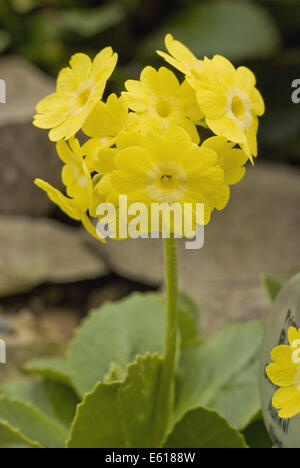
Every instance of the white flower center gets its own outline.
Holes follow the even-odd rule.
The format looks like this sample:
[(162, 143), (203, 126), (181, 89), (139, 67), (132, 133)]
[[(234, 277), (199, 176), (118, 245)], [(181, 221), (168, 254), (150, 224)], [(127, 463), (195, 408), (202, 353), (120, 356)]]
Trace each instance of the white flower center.
[(300, 364), (300, 339), (296, 339), (298, 340), (294, 340), (291, 346), (292, 346), (293, 349), (297, 349), (293, 352), (292, 356), (292, 359), (293, 363), (298, 364)]
[(150, 182), (147, 188), (148, 193), (150, 197), (157, 202), (166, 203), (174, 203), (180, 200), (186, 191), (184, 184), (187, 178), (183, 170), (170, 163), (165, 163), (154, 167), (154, 169), (147, 174)]
[(81, 112), (86, 109), (90, 101), (91, 97), (93, 94), (95, 84), (94, 80), (90, 79), (80, 85), (75, 92), (71, 101), (71, 105), (72, 115), (75, 115)]
[(251, 101), (247, 93), (241, 89), (234, 86), (228, 91), (227, 96), (227, 101), (226, 106), (227, 116), (232, 120), (239, 125), (240, 128), (244, 131), (248, 130), (251, 126), (252, 122)]

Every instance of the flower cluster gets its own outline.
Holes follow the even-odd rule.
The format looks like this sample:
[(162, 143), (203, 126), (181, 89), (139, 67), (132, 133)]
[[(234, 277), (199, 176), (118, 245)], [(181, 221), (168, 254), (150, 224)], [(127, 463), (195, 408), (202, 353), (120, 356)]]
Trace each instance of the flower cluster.
[[(126, 195), (130, 203), (159, 204), (204, 204), (205, 212), (202, 224), (208, 223), (214, 210), (223, 210), (230, 198), (230, 186), (239, 182), (245, 174), (245, 163), (257, 155), (257, 141), (258, 119), (264, 112), (263, 99), (255, 86), (256, 80), (252, 72), (243, 66), (237, 69), (224, 57), (216, 56), (211, 59), (198, 60), (185, 46), (168, 35), (165, 40), (169, 54), (158, 52), (168, 62), (185, 75), (181, 83), (174, 73), (164, 66), (157, 70), (149, 66), (143, 70), (139, 80), (130, 80), (125, 83), (125, 90), (120, 97), (113, 94), (103, 101), (106, 84), (117, 63), (117, 56), (110, 48), (106, 48), (97, 55), (93, 62), (85, 54), (77, 54), (72, 57), (69, 67), (62, 70), (58, 77), (56, 93), (47, 97), (38, 104), (34, 124), (38, 127), (50, 130), (49, 139), (57, 143), (57, 152), (63, 163), (62, 180), (66, 188), (66, 196), (39, 178), (35, 183), (47, 193), (51, 200), (71, 217), (82, 222), (91, 234), (101, 239), (91, 218), (100, 219), (96, 209), (100, 203), (111, 203), (118, 209), (120, 195)], [(200, 143), (199, 126), (211, 130), (211, 136)], [(80, 145), (77, 134), (80, 130), (84, 137)]]
[(300, 414), (300, 329), (292, 328), (289, 329), (288, 339), (289, 337), (289, 345), (282, 345), (273, 349), (271, 356), (273, 362), (267, 366), (266, 373), (269, 378), (276, 386), (280, 387), (274, 395), (272, 402), (273, 406), (279, 410), (279, 417), (284, 418), (290, 418)]

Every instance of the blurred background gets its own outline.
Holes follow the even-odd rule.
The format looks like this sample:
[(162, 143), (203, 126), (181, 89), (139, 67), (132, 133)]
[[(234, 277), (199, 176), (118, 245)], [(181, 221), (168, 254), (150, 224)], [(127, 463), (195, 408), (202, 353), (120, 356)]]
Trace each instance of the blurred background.
[(60, 187), (60, 165), (53, 146), (48, 142), (46, 132), (33, 128), (31, 123), (36, 102), (54, 90), (56, 75), (68, 62), (71, 55), (79, 51), (94, 55), (105, 46), (110, 45), (120, 54), (119, 66), (109, 83), (108, 92), (121, 92), (126, 78), (137, 78), (144, 65), (164, 65), (154, 50), (163, 48), (164, 35), (169, 32), (189, 46), (198, 57), (223, 54), (237, 65), (244, 64), (253, 69), (266, 102), (267, 112), (261, 123), (259, 139), (260, 157), (255, 169), (250, 167), (245, 181), (233, 190), (232, 201), (225, 211), (217, 214), (207, 231), (205, 248), (198, 252), (180, 252), (181, 285), (196, 297), (203, 309), (204, 333), (211, 333), (231, 321), (265, 317), (269, 305), (259, 283), (259, 273), (268, 272), (287, 278), (300, 269), (299, 169), (300, 163), (300, 105), (292, 103), (292, 82), (300, 77), (300, 1), (293, 0), (0, 0), (0, 78), (5, 80), (7, 88), (7, 104), (0, 104), (0, 335), (8, 344), (8, 364), (1, 367), (0, 380), (21, 371), (23, 362), (33, 356), (63, 353), (75, 327), (91, 308), (100, 306), (105, 300), (116, 300), (135, 290), (160, 290), (163, 284), (161, 244), (155, 240), (109, 244), (106, 248), (97, 244), (61, 213), (33, 185), (34, 177), (41, 177)]

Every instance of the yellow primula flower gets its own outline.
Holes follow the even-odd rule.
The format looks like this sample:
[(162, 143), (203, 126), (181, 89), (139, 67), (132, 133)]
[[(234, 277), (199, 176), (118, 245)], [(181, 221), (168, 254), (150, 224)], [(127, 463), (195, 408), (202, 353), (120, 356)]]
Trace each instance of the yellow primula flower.
[(267, 375), (271, 381), (280, 388), (276, 392), (273, 398), (272, 403), (274, 407), (280, 409), (279, 413), (279, 417), (284, 418), (290, 418), (300, 414), (300, 329), (290, 328), (288, 336), (289, 338), (289, 345), (281, 345), (272, 350), (271, 356), (273, 363), (269, 364), (266, 369)]
[(256, 87), (256, 77), (247, 67), (241, 67), (237, 69), (224, 57), (217, 55), (211, 60), (207, 58), (202, 61), (197, 59), (187, 47), (175, 40), (170, 34), (166, 36), (166, 46), (171, 55), (158, 51), (160, 56), (185, 74), (187, 81), (196, 93), (199, 106), (205, 117), (206, 124), (216, 135), (225, 137), (229, 140), (240, 145), (251, 161), (257, 156), (257, 144), (258, 118), (264, 114), (265, 108), (263, 99)]
[(193, 83), (199, 105), (205, 117), (207, 126), (217, 135), (226, 137), (227, 139), (240, 145), (251, 161), (253, 162), (252, 156), (257, 157), (257, 144), (258, 116), (262, 116), (265, 111), (264, 102), (261, 95), (256, 87), (256, 79), (254, 74), (246, 67), (240, 67), (237, 69), (225, 58), (220, 56), (216, 56), (211, 60), (205, 59), (203, 68), (199, 79)]
[(194, 54), (184, 45), (180, 42), (174, 39), (171, 34), (167, 34), (165, 41), (166, 48), (170, 55), (166, 54), (167, 53), (161, 51), (157, 51), (158, 55), (162, 57), (170, 64), (183, 73), (192, 81), (199, 78), (203, 67), (203, 61), (196, 58)]
[(173, 72), (164, 67), (160, 68), (158, 71), (148, 65), (141, 73), (140, 81), (130, 80), (125, 83), (127, 91), (123, 93), (127, 100), (129, 108), (135, 112), (140, 117), (139, 128), (143, 133), (148, 133), (154, 127), (159, 127), (163, 130), (175, 125), (184, 128), (189, 134), (195, 143), (199, 143), (200, 140), (196, 125), (203, 117), (196, 100), (196, 94), (186, 81), (181, 85)]
[(62, 194), (59, 190), (55, 188), (48, 183), (40, 179), (36, 179), (35, 182), (36, 186), (46, 192), (50, 200), (55, 204), (65, 213), (71, 218), (82, 223), (85, 229), (93, 236), (98, 240), (102, 242), (106, 242), (104, 238), (99, 237), (99, 233), (96, 232), (96, 229), (87, 215), (84, 211), (82, 211), (74, 199), (71, 199)]
[(117, 63), (117, 54), (113, 53), (112, 49), (109, 47), (102, 50), (96, 57), (93, 62), (87, 55), (80, 53), (76, 54), (71, 58), (70, 67), (64, 68), (58, 76), (56, 92), (45, 98), (36, 106), (37, 114), (34, 119), (34, 125), (40, 128), (51, 129), (49, 135), (50, 140), (55, 142), (64, 139), (69, 139), (75, 135), (82, 127), (87, 118), (97, 103), (101, 100), (107, 81), (111, 75)]
[[(203, 203), (205, 207), (203, 224), (209, 223), (211, 212), (211, 205), (210, 198), (223, 184), (224, 174), (218, 163), (218, 156), (214, 151), (208, 148), (201, 148), (193, 143), (188, 133), (180, 127), (171, 127), (164, 131), (159, 130), (153, 131), (146, 136), (130, 134), (121, 138), (120, 148), (114, 156), (114, 164), (116, 168), (108, 176), (112, 185), (117, 193), (128, 196), (128, 203), (142, 203), (151, 210), (151, 204), (155, 203), (159, 204), (164, 203), (170, 206), (174, 203), (178, 203), (182, 206), (186, 203), (190, 203), (195, 207), (197, 203)], [(101, 190), (102, 181), (98, 184)], [(108, 180), (103, 179), (106, 185)]]

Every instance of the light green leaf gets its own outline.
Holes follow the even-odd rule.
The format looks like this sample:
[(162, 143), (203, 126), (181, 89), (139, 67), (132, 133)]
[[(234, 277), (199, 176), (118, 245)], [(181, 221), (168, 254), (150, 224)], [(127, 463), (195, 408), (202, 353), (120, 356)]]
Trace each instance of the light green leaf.
[(211, 56), (218, 54), (224, 55), (234, 60), (257, 57), (267, 57), (276, 51), (280, 41), (278, 32), (271, 18), (263, 8), (252, 2), (240, 2), (232, 0), (225, 0), (221, 2), (217, 0), (209, 0), (202, 2), (198, 2), (184, 9), (167, 21), (155, 34), (150, 36), (142, 46), (141, 53), (152, 56), (152, 50), (163, 48), (162, 39), (167, 32), (171, 33), (179, 40), (184, 42), (198, 57)]
[(98, 8), (88, 9), (66, 10), (63, 14), (63, 25), (64, 29), (70, 30), (83, 37), (91, 37), (102, 32), (119, 23), (124, 19), (126, 12), (122, 6), (117, 4), (113, 4), (111, 5), (104, 5)]
[(264, 324), (256, 322), (240, 324), (235, 324), (218, 333), (206, 341), (193, 344), (183, 349), (179, 370), (179, 377), (177, 389), (177, 402), (175, 416), (176, 421), (182, 418), (185, 413), (199, 406), (215, 409), (234, 427), (241, 429), (245, 428), (259, 410), (260, 406), (258, 375), (259, 356), (264, 330)]
[(261, 277), (261, 281), (271, 301), (273, 302), (284, 285), (283, 281), (273, 276), (269, 275), (264, 275)]
[(117, 395), (121, 384), (117, 383), (105, 384), (107, 383), (98, 383), (92, 392), (86, 395), (82, 403), (78, 407), (76, 417), (72, 426), (71, 437), (67, 444), (68, 448), (125, 448), (125, 443), (123, 433), (121, 428), (121, 424), (117, 399)]
[(182, 347), (196, 340), (200, 334), (201, 327), (200, 324), (200, 312), (198, 307), (195, 301), (188, 294), (184, 292), (180, 292), (179, 297), (179, 308), (181, 343)]
[(87, 394), (82, 403), (78, 407), (77, 414), (72, 427), (71, 437), (68, 443), (69, 448), (155, 448), (155, 425), (157, 414), (156, 409), (162, 360), (157, 354), (152, 355), (148, 354), (144, 356), (138, 356), (135, 363), (128, 365), (126, 378), (123, 382), (105, 383), (99, 383), (91, 393)]
[(0, 425), (6, 427), (12, 432), (19, 437), (26, 443), (35, 448), (64, 448), (68, 432), (65, 430), (58, 424), (51, 420), (29, 404), (22, 401), (12, 399), (5, 396), (0, 396)]
[(62, 430), (68, 431), (75, 415), (76, 407), (79, 401), (73, 391), (68, 387), (62, 384), (47, 380), (25, 379), (7, 383), (0, 388), (0, 394), (4, 395), (14, 400), (19, 400), (28, 403), (33, 408), (40, 412), (52, 421), (61, 426)]
[(137, 355), (143, 355), (147, 353), (154, 353), (163, 354), (164, 338), (164, 324), (165, 320), (164, 305), (162, 298), (153, 294), (135, 294), (118, 303), (109, 303), (97, 310), (93, 311), (77, 332), (70, 349), (69, 356), (69, 364), (73, 383), (81, 396), (93, 389), (97, 382), (104, 380), (110, 369), (111, 363), (115, 363), (125, 370), (128, 363), (134, 362)]
[(118, 397), (121, 419), (127, 447), (136, 448), (151, 448), (155, 447), (156, 433), (155, 435), (156, 425), (156, 416), (157, 398), (159, 390), (162, 360), (158, 355), (151, 355), (149, 354), (144, 357), (139, 356), (134, 364), (128, 365), (128, 373), (126, 378), (119, 391)]
[(0, 426), (0, 449), (5, 448), (5, 449), (9, 449), (32, 448), (27, 444), (19, 437), (7, 428), (4, 426)]
[(42, 358), (27, 362), (24, 368), (27, 372), (38, 375), (47, 379), (52, 380), (59, 383), (63, 383), (67, 385), (71, 385), (70, 371), (68, 367), (68, 363), (66, 359), (60, 358)]
[(230, 426), (225, 419), (224, 419), (214, 411), (202, 408), (196, 408), (196, 409), (189, 411), (175, 426), (172, 433), (169, 436), (164, 446), (166, 448), (247, 448), (247, 446), (242, 435)]

